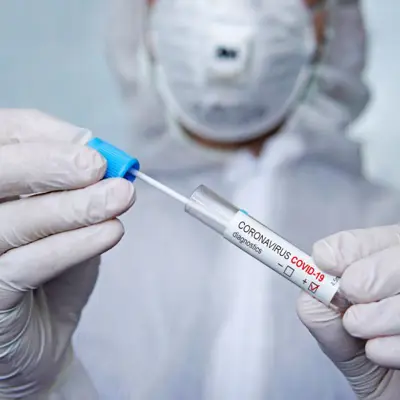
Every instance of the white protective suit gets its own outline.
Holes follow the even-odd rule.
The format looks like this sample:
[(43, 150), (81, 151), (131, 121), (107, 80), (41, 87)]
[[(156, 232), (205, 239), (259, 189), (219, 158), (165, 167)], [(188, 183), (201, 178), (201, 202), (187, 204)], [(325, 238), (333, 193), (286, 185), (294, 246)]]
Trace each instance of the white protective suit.
[[(117, 249), (104, 257), (100, 280), (76, 337), (77, 351), (90, 372), (103, 399), (176, 400), (226, 400), (353, 399), (354, 395), (345, 380), (321, 351), (295, 313), (298, 289), (184, 214), (181, 205), (139, 182), (137, 206), (125, 217), (126, 237)], [(368, 94), (360, 78), (364, 65), (364, 33), (358, 2), (337, 5), (331, 13), (330, 26), (336, 34), (330, 43), (313, 88), (279, 134), (267, 141), (259, 159), (244, 151), (225, 159), (223, 165), (192, 144), (174, 138), (164, 131), (160, 140), (156, 129), (138, 131), (138, 121), (126, 148), (141, 158), (143, 170), (186, 195), (201, 183), (206, 184), (238, 206), (246, 208), (258, 219), (296, 245), (308, 252), (315, 241), (339, 230), (365, 227), (396, 222), (400, 213), (400, 194), (368, 182), (363, 175), (360, 147), (345, 137), (347, 127), (365, 107)], [(133, 1), (114, 1), (118, 23), (114, 23), (114, 58), (136, 118), (139, 106), (152, 103), (137, 95), (144, 92), (134, 75), (136, 46), (140, 40), (134, 31), (140, 31), (138, 4)], [(154, 109), (152, 122), (160, 109)]]

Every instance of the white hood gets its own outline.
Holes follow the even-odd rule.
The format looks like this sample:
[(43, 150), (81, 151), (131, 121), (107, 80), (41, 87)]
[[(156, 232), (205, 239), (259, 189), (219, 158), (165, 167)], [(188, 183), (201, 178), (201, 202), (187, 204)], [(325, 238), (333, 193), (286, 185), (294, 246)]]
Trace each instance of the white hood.
[[(162, 158), (166, 156), (176, 161), (182, 159), (176, 166), (172, 164), (164, 165), (166, 169), (199, 168), (210, 167), (210, 159), (204, 157), (205, 151), (194, 151), (197, 145), (188, 142), (184, 143), (175, 135), (171, 135), (164, 108), (153, 85), (152, 78), (143, 64), (144, 56), (144, 35), (148, 9), (146, 0), (118, 0), (113, 3), (113, 10), (109, 38), (109, 49), (110, 61), (119, 80), (126, 99), (132, 122), (132, 138), (127, 144), (127, 150), (138, 156), (146, 170), (154, 168), (158, 170)], [(327, 135), (347, 132), (347, 127), (364, 111), (369, 99), (369, 93), (362, 76), (365, 65), (366, 51), (366, 33), (361, 9), (357, 0), (344, 1), (340, 0), (332, 0), (329, 5), (328, 20), (329, 38), (321, 61), (315, 72), (314, 79), (309, 90), (299, 104), (287, 124), (285, 131), (302, 132), (316, 132)], [(332, 154), (336, 152), (329, 141), (325, 144)], [(346, 142), (351, 147), (355, 146), (343, 138), (341, 146)], [(213, 155), (211, 160), (218, 158)]]

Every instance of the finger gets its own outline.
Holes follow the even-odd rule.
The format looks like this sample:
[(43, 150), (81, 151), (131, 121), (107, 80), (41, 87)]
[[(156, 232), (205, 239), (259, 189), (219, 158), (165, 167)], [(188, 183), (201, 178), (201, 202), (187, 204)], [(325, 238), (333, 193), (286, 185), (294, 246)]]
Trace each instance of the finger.
[(45, 142), (50, 141), (76, 143), (84, 144), (92, 136), (89, 131), (60, 120), (36, 110), (26, 109), (0, 109), (0, 145), (33, 142)]
[(353, 358), (364, 347), (362, 342), (350, 336), (343, 326), (341, 316), (330, 309), (306, 293), (302, 293), (299, 298), (297, 308), (299, 318), (318, 342), (321, 348), (328, 357), (335, 362), (342, 362)]
[(366, 345), (366, 354), (369, 359), (376, 364), (390, 369), (400, 369), (400, 336), (392, 336), (390, 337), (379, 338), (373, 339), (368, 341)]
[(300, 318), (320, 344), (320, 347), (346, 377), (350, 383), (355, 393), (361, 398), (367, 398), (370, 393), (370, 388), (379, 388), (386, 376), (387, 370), (379, 367), (372, 363), (366, 356), (364, 347), (365, 343), (364, 341), (351, 337), (344, 329), (340, 316), (329, 309), (305, 293), (303, 293), (299, 300), (298, 309)]
[(400, 306), (400, 295), (374, 303), (368, 304), (361, 304), (353, 306), (344, 314), (343, 323), (345, 328), (353, 337), (365, 339), (371, 339), (379, 337), (388, 336), (400, 335), (400, 320), (399, 316)]
[(124, 233), (123, 225), (117, 220), (112, 220), (100, 224), (58, 234), (10, 251), (0, 258), (0, 310), (10, 309), (20, 300), (24, 292), (34, 289), (64, 273), (72, 267), (87, 260), (91, 259), (107, 251), (116, 245), (121, 239)]
[(49, 309), (52, 314), (53, 318), (61, 319), (65, 321), (71, 318), (77, 320), (79, 319), (80, 313), (87, 303), (94, 288), (99, 274), (99, 269), (101, 257), (96, 257), (74, 266), (65, 272), (43, 286), (44, 292), (49, 300)]
[(87, 147), (79, 145), (52, 143), (33, 143), (29, 144), (11, 145), (0, 147), (0, 198), (3, 198), (20, 195), (81, 188), (94, 183), (101, 179), (104, 175), (107, 163), (99, 153)]
[(335, 276), (341, 276), (348, 266), (372, 254), (396, 245), (400, 243), (400, 225), (380, 227), (362, 230), (358, 230), (343, 232), (334, 235), (320, 241), (315, 244), (313, 250), (313, 259), (319, 267), (328, 273)]
[(0, 220), (2, 224), (0, 231), (0, 255), (10, 250), (30, 243), (54, 234), (96, 224), (119, 216), (132, 206), (135, 200), (134, 186), (128, 181), (121, 179), (108, 179), (83, 189), (66, 192), (58, 192), (19, 200), (0, 205)]
[(65, 272), (43, 286), (43, 290), (48, 301), (48, 307), (51, 317), (54, 322), (54, 329), (59, 330), (58, 334), (65, 338), (68, 341), (73, 334), (80, 319), (82, 311), (87, 303), (94, 289), (99, 273), (100, 257), (95, 258), (74, 266)]
[(398, 294), (400, 293), (400, 246), (395, 246), (373, 254), (353, 263), (343, 274), (340, 284), (341, 290), (350, 302), (354, 304), (367, 303), (375, 302)]

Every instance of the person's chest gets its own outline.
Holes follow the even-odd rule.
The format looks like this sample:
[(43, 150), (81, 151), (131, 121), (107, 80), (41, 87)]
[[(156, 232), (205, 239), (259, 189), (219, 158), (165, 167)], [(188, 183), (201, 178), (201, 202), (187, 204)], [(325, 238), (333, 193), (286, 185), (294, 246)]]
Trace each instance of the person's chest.
[[(183, 206), (156, 190), (141, 183), (137, 183), (137, 203), (122, 219), (126, 232), (120, 244), (103, 257), (99, 281), (85, 314), (77, 336), (78, 353), (88, 367), (97, 385), (103, 393), (126, 389), (130, 395), (126, 397), (122, 395), (116, 398), (131, 398), (131, 390), (140, 395), (164, 380), (163, 374), (174, 374), (174, 369), (193, 347), (193, 340), (200, 342), (206, 334), (207, 327), (199, 322), (205, 319), (210, 286), (213, 281), (215, 256), (223, 239), (185, 213)], [(216, 189), (222, 189), (219, 173), (176, 179), (165, 179), (164, 182), (184, 194), (188, 196), (198, 183), (204, 182)]]

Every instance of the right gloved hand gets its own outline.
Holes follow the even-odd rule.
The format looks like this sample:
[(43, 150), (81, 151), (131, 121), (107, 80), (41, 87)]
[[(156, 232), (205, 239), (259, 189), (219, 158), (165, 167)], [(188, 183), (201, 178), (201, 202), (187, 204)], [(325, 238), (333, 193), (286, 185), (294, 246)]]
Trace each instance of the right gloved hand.
[[(72, 335), (95, 284), (98, 271), (98, 256), (116, 245), (123, 235), (123, 226), (116, 218), (134, 204), (135, 197), (133, 185), (125, 180), (115, 179), (101, 181), (106, 167), (105, 160), (93, 150), (80, 144), (72, 144), (87, 135), (85, 131), (35, 111), (23, 110), (0, 110), (0, 352), (0, 398), (24, 398), (45, 390), (54, 383), (65, 362), (70, 346)], [(16, 196), (35, 194), (42, 194), (20, 199)]]
[(396, 400), (400, 398), (400, 267), (400, 226), (392, 226), (340, 233), (318, 242), (314, 247), (313, 258), (317, 265), (329, 274), (341, 277), (340, 287), (343, 294), (355, 305), (349, 308), (343, 317), (306, 294), (302, 294), (299, 300), (299, 316), (319, 343), (322, 349), (343, 373), (360, 400)]

